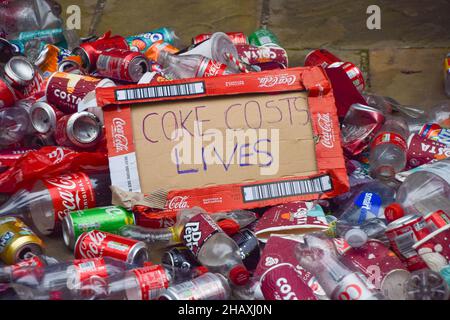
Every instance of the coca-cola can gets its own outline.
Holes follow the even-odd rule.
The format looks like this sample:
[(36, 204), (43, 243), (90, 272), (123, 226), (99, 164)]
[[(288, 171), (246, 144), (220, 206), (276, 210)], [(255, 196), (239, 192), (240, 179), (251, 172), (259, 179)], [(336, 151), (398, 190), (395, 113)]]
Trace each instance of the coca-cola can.
[[(242, 32), (226, 32), (226, 34), (235, 45), (243, 44), (247, 44), (248, 43), (247, 36)], [(211, 38), (212, 34), (213, 33), (205, 33), (195, 36), (192, 40), (192, 44), (194, 44), (195, 45)]]
[(45, 102), (37, 102), (32, 105), (30, 109), (30, 118), (32, 127), (39, 133), (43, 134), (54, 131), (56, 128), (57, 121), (65, 114), (59, 110), (51, 105)]
[(117, 35), (112, 37), (110, 31), (101, 37), (94, 41), (87, 42), (83, 43), (78, 47), (73, 49), (73, 54), (81, 57), (83, 65), (83, 67), (89, 71), (94, 71), (97, 67), (97, 60), (100, 54), (105, 51), (111, 48), (129, 50), (129, 46), (128, 43), (124, 37)]
[(99, 118), (92, 113), (86, 111), (82, 111), (71, 115), (65, 115), (59, 119), (56, 126), (55, 137), (56, 142), (61, 146), (74, 147), (85, 149), (92, 148), (100, 142), (103, 136), (103, 126)]
[(431, 232), (427, 229), (425, 220), (422, 215), (408, 215), (395, 220), (388, 224), (385, 233), (390, 242), (392, 249), (397, 255), (406, 265), (409, 271), (413, 271), (422, 269), (427, 267), (425, 263), (413, 248), (413, 245), (417, 243), (420, 240), (426, 237)]
[(343, 148), (348, 156), (354, 156), (362, 153), (368, 146), (373, 137), (382, 126), (385, 120), (385, 117), (382, 112), (374, 108), (361, 104), (357, 103), (351, 105), (343, 121), (341, 130), (343, 141)]
[(144, 242), (101, 231), (93, 230), (92, 231), (83, 233), (78, 239), (75, 244), (74, 255), (76, 259), (83, 259), (105, 257), (112, 257), (122, 261), (140, 266), (142, 266), (149, 258), (146, 246)]
[(339, 58), (327, 50), (325, 49), (318, 49), (311, 52), (306, 56), (304, 64), (306, 66), (321, 66), (324, 68), (342, 68), (346, 72), (348, 76), (352, 81), (355, 86), (359, 91), (363, 91), (365, 87), (365, 83), (364, 78), (360, 69), (350, 62), (344, 62)]
[(336, 300), (377, 300), (375, 292), (369, 289), (367, 283), (362, 275), (356, 272), (349, 274), (342, 279), (337, 286), (333, 291), (331, 295), (331, 299)]
[(230, 288), (227, 279), (220, 274), (212, 273), (208, 272), (190, 281), (188, 281), (175, 285), (169, 287), (159, 298), (159, 300), (227, 300), (230, 295)]
[(424, 218), (427, 224), (428, 229), (429, 229), (431, 233), (445, 226), (450, 224), (450, 215), (446, 213), (446, 212), (442, 210), (438, 210), (438, 211), (428, 213)]
[(380, 290), (383, 294), (391, 300), (405, 300), (404, 286), (411, 275), (404, 265), (396, 255), (396, 254), (387, 247), (379, 240), (371, 239), (360, 248), (350, 248), (344, 252), (340, 257), (340, 261), (352, 270), (357, 270), (366, 276), (368, 281), (375, 289)]
[(145, 56), (139, 52), (135, 52), (133, 51), (113, 48), (103, 52), (98, 56), (97, 63), (97, 73), (102, 76), (129, 82), (138, 82), (145, 73), (150, 70), (149, 62)]
[(5, 80), (0, 77), (0, 108), (8, 107), (13, 106), (17, 99), (16, 95), (13, 89), (6, 80)]
[(84, 98), (91, 92), (95, 91), (96, 88), (101, 87), (108, 87), (115, 86), (114, 82), (109, 79), (101, 79), (72, 73), (60, 72), (56, 72), (48, 79), (45, 93), (46, 99), (48, 103), (57, 107), (58, 109), (67, 114), (71, 114), (79, 111), (78, 106), (82, 103)]

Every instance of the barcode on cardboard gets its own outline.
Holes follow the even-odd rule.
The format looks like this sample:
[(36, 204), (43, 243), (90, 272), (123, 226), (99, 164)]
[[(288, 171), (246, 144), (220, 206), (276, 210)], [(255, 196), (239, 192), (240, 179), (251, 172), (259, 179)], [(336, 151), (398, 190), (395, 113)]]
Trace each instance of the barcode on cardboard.
[(409, 256), (415, 255), (415, 251), (412, 247), (416, 242), (416, 240), (413, 232), (411, 231), (410, 231), (403, 234), (399, 235), (395, 238), (395, 242), (399, 252), (404, 256), (407, 257), (411, 257)]
[(327, 192), (332, 190), (332, 185), (330, 175), (326, 175), (310, 179), (281, 181), (277, 182), (247, 186), (242, 187), (242, 191), (244, 202), (248, 202), (264, 200), (301, 195)]
[(119, 89), (115, 91), (116, 101), (132, 101), (149, 99), (156, 98), (172, 97), (181, 96), (188, 96), (201, 94), (205, 94), (205, 87), (204, 82), (191, 82), (193, 83), (174, 84), (170, 84), (158, 86), (153, 86), (136, 88), (124, 89)]

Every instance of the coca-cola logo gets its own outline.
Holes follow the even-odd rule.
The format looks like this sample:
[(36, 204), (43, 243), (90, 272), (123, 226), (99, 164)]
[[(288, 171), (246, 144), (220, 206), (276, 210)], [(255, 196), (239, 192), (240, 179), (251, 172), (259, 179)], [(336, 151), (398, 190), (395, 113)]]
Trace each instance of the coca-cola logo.
[(267, 76), (260, 78), (258, 78), (259, 82), (259, 87), (273, 87), (277, 85), (286, 85), (290, 86), (291, 85), (295, 82), (297, 78), (295, 75), (291, 75), (285, 74), (286, 75)]
[(198, 222), (189, 222), (185, 225), (183, 237), (185, 244), (189, 249), (194, 250), (194, 247), (198, 247), (199, 246), (199, 242), (202, 236), (202, 232), (200, 230), (200, 223)]
[(335, 140), (333, 126), (332, 122), (331, 115), (330, 113), (318, 113), (318, 124), (321, 131), (320, 134), (321, 138), (320, 141), (323, 146), (330, 149), (334, 147), (334, 142)]
[(184, 209), (189, 208), (189, 206), (186, 200), (188, 199), (188, 196), (176, 196), (171, 199), (167, 201), (166, 206), (167, 209), (176, 210), (180, 209)]
[(56, 213), (58, 217), (61, 220), (70, 212), (82, 209), (81, 208), (81, 199), (77, 185), (76, 181), (74, 181), (75, 177), (74, 175), (64, 175), (55, 178), (51, 178), (46, 180), (46, 182), (56, 188), (58, 191), (59, 198), (64, 209)]
[[(106, 233), (100, 232), (94, 230), (90, 232), (85, 235), (85, 239), (83, 239), (80, 242), (79, 252), (82, 258), (95, 258), (100, 256), (102, 243), (106, 237)], [(88, 241), (85, 241), (87, 237)]]
[(114, 118), (112, 121), (112, 133), (114, 146), (116, 150), (116, 152), (119, 152), (128, 151), (128, 140), (126, 136), (125, 135), (125, 129), (126, 123), (123, 119), (119, 118)]
[(205, 71), (204, 76), (205, 77), (213, 77), (218, 75), (221, 74), (221, 70), (224, 69), (224, 65), (219, 62), (211, 60), (208, 64)]

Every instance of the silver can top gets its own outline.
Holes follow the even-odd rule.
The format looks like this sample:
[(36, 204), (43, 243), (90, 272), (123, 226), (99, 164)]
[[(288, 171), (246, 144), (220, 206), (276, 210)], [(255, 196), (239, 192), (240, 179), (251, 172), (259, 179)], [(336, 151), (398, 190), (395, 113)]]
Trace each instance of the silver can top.
[(35, 102), (30, 109), (30, 115), (31, 123), (33, 127), (37, 132), (42, 133), (49, 133), (52, 129), (56, 128), (56, 124), (57, 120), (56, 113), (52, 106), (45, 102)]
[(99, 118), (95, 114), (88, 112), (84, 111), (73, 114), (70, 118), (67, 123), (67, 134), (70, 141), (79, 147), (86, 148), (94, 146), (99, 142), (102, 136), (102, 124)]
[(21, 86), (25, 86), (30, 83), (34, 79), (35, 75), (35, 70), (33, 65), (25, 57), (17, 56), (10, 59), (6, 64), (4, 68), (5, 76), (14, 84)]

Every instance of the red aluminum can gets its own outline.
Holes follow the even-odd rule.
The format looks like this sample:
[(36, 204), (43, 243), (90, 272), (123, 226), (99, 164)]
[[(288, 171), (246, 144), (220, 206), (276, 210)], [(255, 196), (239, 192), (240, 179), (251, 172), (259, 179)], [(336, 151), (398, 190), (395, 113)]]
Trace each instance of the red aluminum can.
[(82, 43), (79, 47), (73, 49), (73, 54), (81, 57), (82, 61), (83, 67), (89, 71), (94, 71), (97, 66), (97, 60), (100, 54), (105, 51), (112, 48), (118, 49), (129, 50), (129, 46), (128, 43), (124, 37), (118, 35), (114, 36), (111, 36), (111, 32), (107, 32), (101, 37), (94, 41)]
[[(227, 32), (228, 37), (229, 37), (233, 44), (237, 45), (242, 44), (248, 44), (247, 36), (242, 32)], [(196, 45), (212, 37), (212, 33), (203, 33), (205, 34), (200, 34), (196, 36), (192, 39), (192, 44)]]
[(103, 137), (103, 126), (98, 117), (92, 113), (86, 111), (82, 111), (71, 115), (66, 115), (60, 118), (56, 124), (55, 139), (59, 146), (74, 147), (84, 149), (92, 148), (100, 142)]
[(380, 241), (371, 238), (366, 244), (358, 248), (350, 248), (343, 253), (340, 258), (341, 262), (352, 270), (358, 270), (366, 276), (368, 281), (375, 289), (379, 290), (387, 297), (392, 300), (405, 300), (404, 286), (411, 275), (409, 272), (394, 252), (393, 252)]
[(106, 232), (102, 232), (97, 230), (91, 230), (93, 231), (82, 233), (75, 244), (74, 253), (75, 259), (84, 259), (106, 257), (112, 257), (125, 262), (141, 266), (148, 260), (148, 253), (144, 242), (120, 236)]
[(394, 222), (389, 223), (385, 232), (388, 239), (389, 239), (392, 249), (406, 265), (409, 271), (413, 271), (422, 269), (427, 267), (425, 263), (413, 248), (413, 245), (431, 233), (426, 226), (426, 223), (424, 217), (420, 215), (408, 215), (392, 221)]
[(139, 52), (114, 48), (103, 52), (98, 56), (97, 63), (97, 73), (101, 76), (123, 81), (132, 82), (138, 82), (146, 72), (150, 70), (149, 62), (145, 56)]
[(0, 77), (0, 108), (13, 106), (17, 99), (15, 92), (11, 86), (5, 80)]
[(339, 58), (327, 50), (325, 49), (318, 49), (311, 52), (306, 56), (304, 64), (306, 66), (321, 66), (324, 68), (342, 68), (347, 74), (355, 86), (359, 91), (363, 91), (365, 88), (365, 82), (364, 78), (360, 69), (350, 62), (344, 62)]
[(442, 210), (437, 210), (439, 211), (431, 212), (424, 217), (427, 224), (428, 229), (432, 232), (433, 232), (445, 226), (450, 224), (450, 215), (445, 212)]
[(43, 134), (48, 133), (56, 129), (57, 122), (60, 118), (64, 116), (63, 112), (51, 105), (42, 101), (40, 101), (33, 104), (29, 110), (31, 123), (32, 126), (36, 132)]

